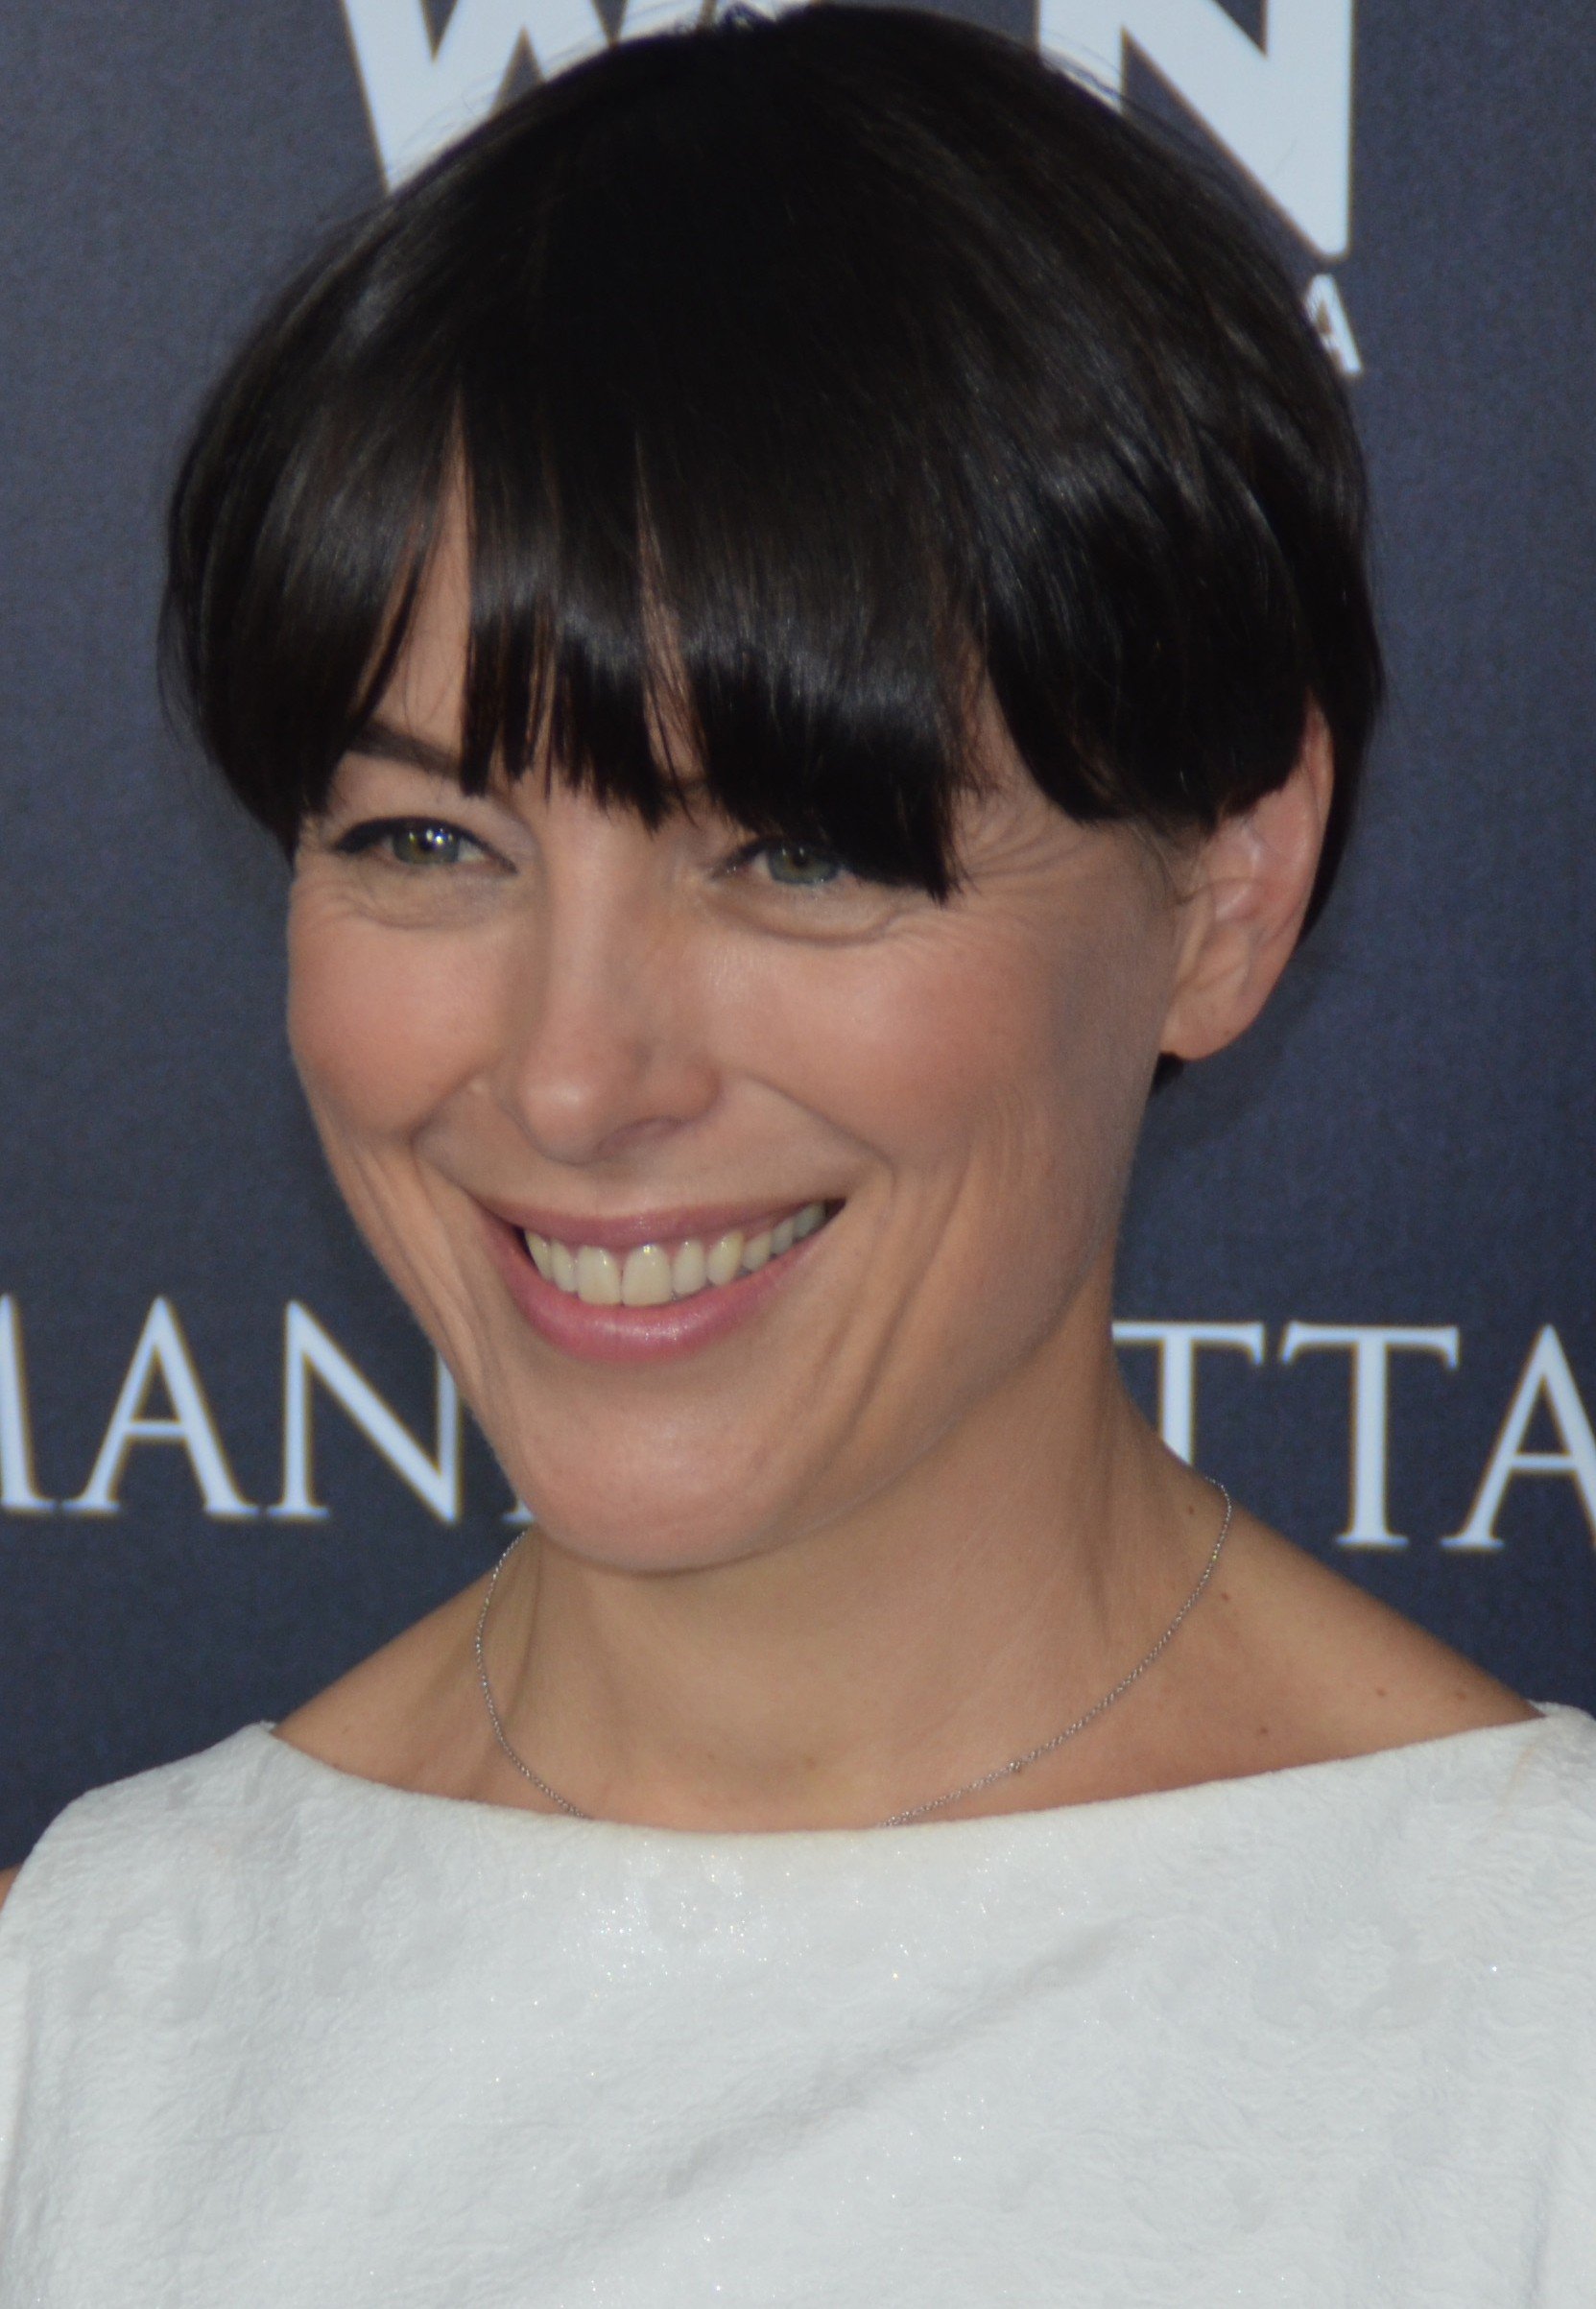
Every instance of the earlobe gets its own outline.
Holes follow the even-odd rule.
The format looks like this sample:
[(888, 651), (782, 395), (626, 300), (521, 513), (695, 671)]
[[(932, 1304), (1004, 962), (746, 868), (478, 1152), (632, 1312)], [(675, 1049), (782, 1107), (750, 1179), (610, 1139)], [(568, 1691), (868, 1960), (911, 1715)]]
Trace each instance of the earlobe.
[(1187, 920), (1160, 1050), (1181, 1059), (1206, 1058), (1230, 1043), (1252, 1023), (1273, 990), (1300, 936), (1322, 852), (1334, 781), (1333, 746), (1318, 705), (1311, 704), (1297, 764), (1282, 785), (1241, 813), (1226, 820), (1205, 842), (1193, 863), (1183, 908)]

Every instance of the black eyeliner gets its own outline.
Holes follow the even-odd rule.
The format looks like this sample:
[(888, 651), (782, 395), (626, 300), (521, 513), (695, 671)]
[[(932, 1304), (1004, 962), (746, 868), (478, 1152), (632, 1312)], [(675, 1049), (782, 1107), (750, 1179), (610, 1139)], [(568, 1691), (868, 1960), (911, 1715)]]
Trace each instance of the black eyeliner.
[(419, 828), (434, 829), (452, 835), (480, 848), (485, 848), (479, 838), (452, 821), (419, 814), (408, 814), (360, 821), (330, 845), (335, 855), (361, 856), (394, 834)]

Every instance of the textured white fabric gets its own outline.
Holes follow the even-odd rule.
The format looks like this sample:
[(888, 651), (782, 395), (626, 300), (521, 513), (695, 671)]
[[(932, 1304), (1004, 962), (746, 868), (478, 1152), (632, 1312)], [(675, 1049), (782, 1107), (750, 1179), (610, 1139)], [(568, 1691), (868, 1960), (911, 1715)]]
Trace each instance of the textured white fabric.
[(711, 2303), (835, 2309), (1590, 2309), (1596, 2282), (1596, 1721), (1552, 1706), (1536, 1720), (1349, 1760), (1075, 1808), (883, 1831), (704, 1835), (574, 1821), (380, 1788), (305, 1757), (255, 1725), (202, 1754), (83, 1797), (45, 1836), (0, 1920), (0, 2303), (7, 2309), (704, 2309)]

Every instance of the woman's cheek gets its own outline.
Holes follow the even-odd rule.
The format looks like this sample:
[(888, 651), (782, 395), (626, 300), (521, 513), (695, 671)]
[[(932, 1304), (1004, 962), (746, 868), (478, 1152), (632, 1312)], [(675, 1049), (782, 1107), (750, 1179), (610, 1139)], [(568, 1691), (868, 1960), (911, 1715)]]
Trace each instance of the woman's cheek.
[(406, 1136), (423, 1124), (481, 1059), (479, 1047), (492, 994), (469, 943), (435, 934), (398, 932), (335, 914), (307, 901), (291, 922), (288, 1024), (291, 1048), (307, 1094), (319, 1113), (344, 1130), (373, 1137)]
[(880, 1153), (906, 1156), (958, 1147), (971, 1154), (970, 1131), (995, 1105), (1011, 1109), (1017, 1083), (1042, 1112), (1078, 1088), (1094, 1038), (1078, 1004), (1059, 999), (1058, 982), (1065, 963), (1011, 940), (972, 936), (816, 954), (774, 969), (744, 1006), (738, 1037), (750, 1070)]

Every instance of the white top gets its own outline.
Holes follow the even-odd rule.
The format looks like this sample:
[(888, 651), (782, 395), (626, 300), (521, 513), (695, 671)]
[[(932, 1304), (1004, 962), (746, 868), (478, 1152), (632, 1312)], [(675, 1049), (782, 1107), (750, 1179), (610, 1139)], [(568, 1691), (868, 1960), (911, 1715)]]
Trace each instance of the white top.
[(0, 1920), (0, 2304), (9, 2309), (1586, 2309), (1596, 2302), (1596, 1720), (1552, 1704), (1537, 1719), (1343, 1761), (1084, 1806), (887, 1830), (704, 1834), (577, 1821), (378, 1787), (306, 1757), (254, 1725), (203, 1753), (83, 1797), (45, 1835)]

